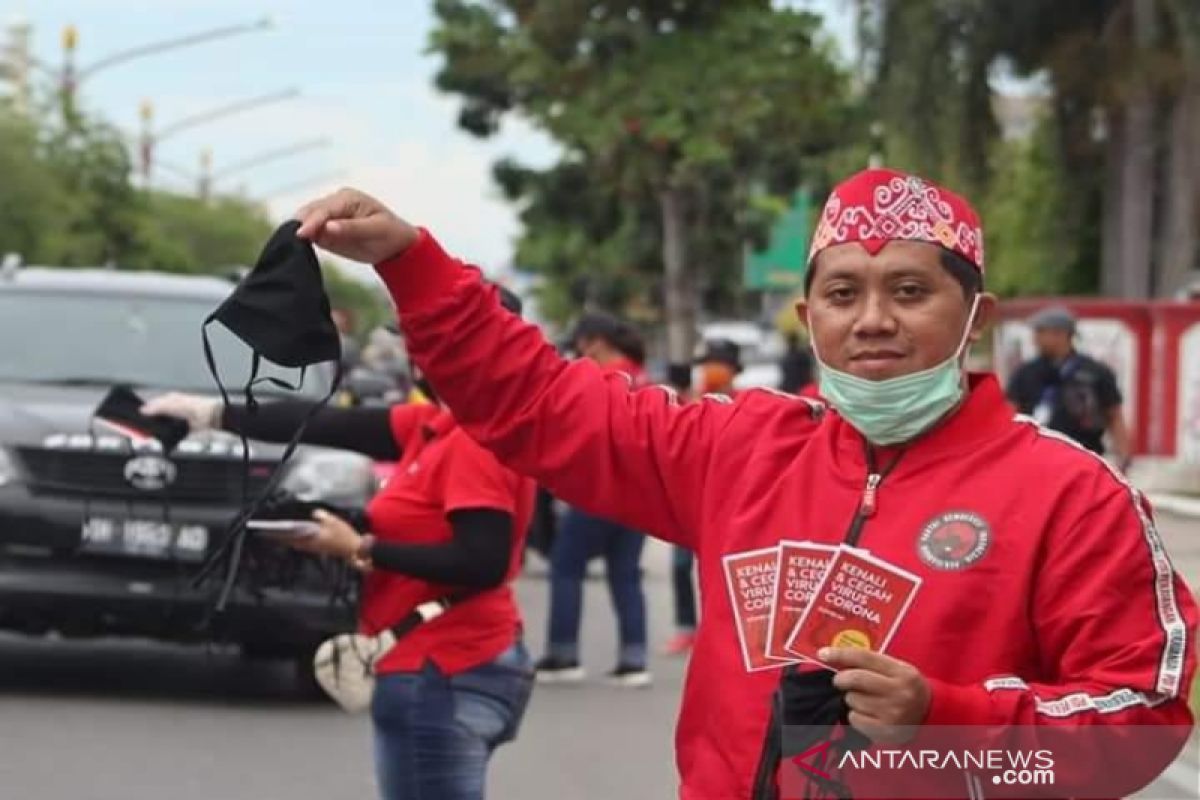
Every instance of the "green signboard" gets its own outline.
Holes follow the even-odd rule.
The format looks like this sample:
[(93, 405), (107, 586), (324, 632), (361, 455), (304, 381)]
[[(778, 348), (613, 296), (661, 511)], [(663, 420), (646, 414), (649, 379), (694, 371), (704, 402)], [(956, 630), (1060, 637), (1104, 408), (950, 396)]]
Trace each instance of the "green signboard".
[(806, 270), (810, 233), (812, 228), (811, 205), (808, 193), (802, 190), (796, 193), (793, 203), (787, 212), (778, 219), (772, 229), (767, 249), (763, 252), (747, 254), (744, 269), (744, 284), (747, 289), (767, 291), (793, 291), (802, 287)]

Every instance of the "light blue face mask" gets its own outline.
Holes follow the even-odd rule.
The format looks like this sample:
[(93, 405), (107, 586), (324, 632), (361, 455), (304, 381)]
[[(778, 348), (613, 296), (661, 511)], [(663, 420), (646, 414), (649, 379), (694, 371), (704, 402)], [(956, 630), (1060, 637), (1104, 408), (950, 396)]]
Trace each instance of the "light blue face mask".
[(981, 296), (976, 294), (960, 343), (953, 355), (936, 366), (917, 372), (885, 380), (869, 380), (833, 369), (822, 361), (813, 340), (814, 355), (819, 366), (819, 386), (821, 395), (857, 430), (870, 442), (877, 445), (888, 446), (910, 441), (931, 428), (960, 402), (965, 392), (963, 358)]

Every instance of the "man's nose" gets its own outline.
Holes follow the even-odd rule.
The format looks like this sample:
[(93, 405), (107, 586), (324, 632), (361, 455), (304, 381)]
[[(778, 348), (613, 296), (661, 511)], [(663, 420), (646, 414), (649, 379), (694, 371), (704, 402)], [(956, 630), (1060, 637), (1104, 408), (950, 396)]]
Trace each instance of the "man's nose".
[(861, 306), (859, 316), (855, 321), (854, 330), (855, 335), (874, 338), (895, 335), (897, 328), (897, 324), (890, 299), (882, 292), (869, 292), (865, 296)]

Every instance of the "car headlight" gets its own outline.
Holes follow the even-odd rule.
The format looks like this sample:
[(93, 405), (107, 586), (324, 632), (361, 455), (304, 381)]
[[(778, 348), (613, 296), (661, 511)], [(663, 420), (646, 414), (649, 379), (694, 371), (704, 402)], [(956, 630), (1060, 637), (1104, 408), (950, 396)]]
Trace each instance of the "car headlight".
[(9, 452), (5, 448), (0, 448), (0, 487), (4, 486), (16, 480), (18, 476), (16, 465), (14, 460)]
[(338, 451), (318, 451), (300, 453), (298, 459), (283, 482), (283, 488), (299, 499), (310, 502), (321, 501), (337, 504), (354, 505), (364, 503), (374, 491), (376, 484), (371, 460), (361, 455)]

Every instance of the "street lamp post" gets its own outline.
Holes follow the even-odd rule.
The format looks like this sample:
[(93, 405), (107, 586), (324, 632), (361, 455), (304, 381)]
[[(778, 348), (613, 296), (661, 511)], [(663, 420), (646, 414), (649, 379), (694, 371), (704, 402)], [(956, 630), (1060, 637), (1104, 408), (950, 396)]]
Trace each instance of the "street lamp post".
[(63, 63), (59, 75), (59, 81), (64, 117), (69, 122), (74, 120), (76, 95), (79, 85), (99, 72), (109, 68), (138, 58), (227, 38), (246, 33), (267, 30), (273, 27), (273, 20), (268, 16), (249, 23), (226, 26), (131, 48), (107, 56), (81, 69), (76, 63), (79, 34), (75, 26), (69, 24), (62, 33)]
[(337, 170), (324, 173), (317, 174), (289, 183), (273, 187), (268, 191), (259, 195), (260, 201), (264, 203), (273, 198), (287, 196), (319, 186), (330, 186), (344, 179), (347, 174), (345, 170)]
[(224, 105), (204, 112), (181, 119), (155, 132), (151, 128), (149, 123), (153, 115), (152, 105), (147, 101), (143, 103), (143, 128), (141, 140), (141, 161), (146, 188), (150, 187), (155, 148), (166, 139), (179, 133), (208, 123), (298, 97), (300, 93), (298, 89), (292, 88), (283, 91), (251, 98)]
[(144, 187), (149, 188), (153, 166), (154, 148), (154, 136), (153, 129), (154, 107), (150, 101), (146, 100), (140, 106), (139, 113), (142, 124), (139, 141), (139, 156), (140, 170)]
[(286, 146), (261, 152), (229, 165), (214, 173), (212, 169), (212, 153), (208, 149), (201, 154), (201, 171), (199, 181), (199, 197), (207, 202), (211, 194), (213, 182), (266, 164), (330, 146), (332, 142), (327, 138), (319, 138), (294, 143)]
[(67, 25), (62, 34), (63, 62), (60, 77), (60, 86), (61, 100), (64, 120), (72, 126), (76, 120), (74, 103), (77, 83), (75, 58), (78, 42), (78, 32), (74, 25)]
[(198, 182), (198, 194), (201, 201), (207, 203), (211, 195), (213, 175), (212, 176), (213, 154), (211, 148), (206, 148), (201, 152), (200, 161), (200, 176)]

